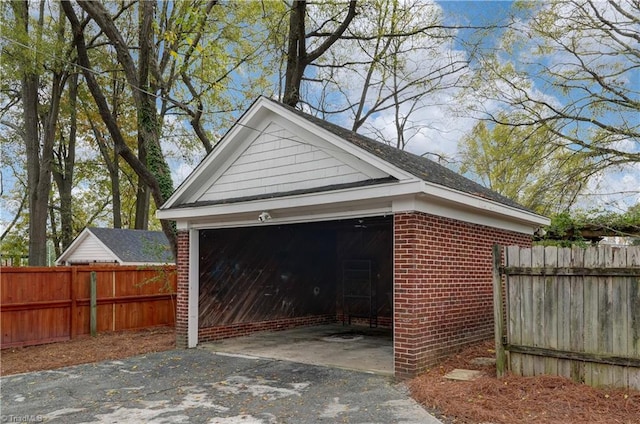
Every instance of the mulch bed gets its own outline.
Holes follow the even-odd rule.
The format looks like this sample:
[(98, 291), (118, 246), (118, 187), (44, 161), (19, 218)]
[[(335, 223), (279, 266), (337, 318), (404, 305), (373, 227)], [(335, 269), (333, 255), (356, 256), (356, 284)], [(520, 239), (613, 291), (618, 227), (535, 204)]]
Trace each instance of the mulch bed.
[(169, 350), (175, 348), (175, 329), (168, 327), (158, 327), (145, 330), (104, 333), (99, 334), (95, 337), (83, 336), (68, 341), (32, 346), (1, 349), (0, 354), (1, 376), (34, 371), (55, 369), (67, 366), (109, 360), (121, 359), (136, 355)]
[[(619, 423), (632, 424), (640, 423), (640, 391), (596, 388), (574, 382), (566, 378), (554, 376), (521, 377), (509, 375), (502, 379), (497, 379), (495, 365), (477, 365), (470, 362), (475, 357), (495, 357), (492, 341), (484, 341), (462, 351), (408, 383), (413, 397), (431, 411), (436, 411), (442, 421), (446, 423), (477, 424), (509, 424), (516, 423), (555, 424), (578, 423), (603, 424)], [(481, 370), (483, 375), (475, 381), (446, 380), (443, 376), (455, 368)]]

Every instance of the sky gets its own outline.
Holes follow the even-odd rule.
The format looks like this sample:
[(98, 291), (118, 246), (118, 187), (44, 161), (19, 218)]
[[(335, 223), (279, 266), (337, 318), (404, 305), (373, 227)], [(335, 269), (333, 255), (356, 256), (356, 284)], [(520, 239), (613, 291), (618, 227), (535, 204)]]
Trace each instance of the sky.
[[(623, 212), (630, 206), (640, 203), (640, 164), (633, 164), (621, 169), (612, 168), (592, 179), (584, 196), (579, 197), (576, 208), (584, 210), (605, 209), (617, 212)], [(476, 120), (461, 116), (453, 116), (445, 107), (437, 106), (430, 109), (428, 114), (430, 130), (425, 133), (423, 138), (417, 139), (406, 148), (416, 154), (422, 154), (427, 150), (455, 159), (449, 166), (455, 169), (460, 139), (471, 130)], [(504, 22), (514, 4), (510, 1), (437, 1), (438, 5), (443, 9), (446, 24), (479, 25), (491, 22), (496, 23)], [(636, 93), (640, 90), (640, 70), (627, 83), (634, 84)], [(498, 44), (498, 39), (489, 37), (481, 42), (487, 47)], [(559, 93), (542, 92), (541, 95), (548, 95), (551, 101), (561, 99)], [(456, 101), (454, 93), (450, 93), (451, 97), (448, 101), (444, 93), (440, 104), (452, 103)], [(461, 30), (458, 35), (463, 38), (473, 35), (473, 30)], [(531, 79), (534, 89), (542, 87), (541, 81)], [(450, 48), (465, 52), (463, 45), (457, 44)], [(498, 36), (501, 32), (496, 32), (493, 36)]]
[[(623, 212), (630, 206), (640, 203), (640, 164), (636, 163), (621, 169), (612, 168), (597, 176), (589, 183), (589, 187), (585, 195), (581, 197), (575, 206), (579, 209), (588, 210), (602, 208), (617, 212)], [(472, 24), (481, 24), (487, 21), (502, 22), (515, 4), (510, 1), (438, 1), (439, 5), (444, 9), (445, 15), (462, 17), (462, 22), (466, 21)], [(636, 93), (640, 92), (640, 69), (631, 74), (631, 78), (627, 82)], [(541, 93), (549, 96), (551, 101), (555, 98), (562, 98), (558, 93)], [(534, 87), (542, 87), (540, 82), (533, 78)], [(471, 33), (463, 31), (459, 34), (464, 37)], [(634, 147), (626, 146), (624, 150), (633, 151)], [(495, 39), (485, 41), (489, 43), (497, 43)], [(619, 2), (620, 7), (625, 7), (625, 3)], [(640, 121), (640, 114), (635, 119)], [(638, 150), (637, 142), (634, 150)], [(624, 194), (608, 194), (620, 192)], [(566, 60), (566, 57), (558, 60)], [(612, 123), (616, 119), (612, 117)], [(631, 45), (635, 44), (631, 40)]]
[[(427, 107), (421, 113), (425, 121), (425, 128), (407, 145), (407, 150), (417, 154), (429, 152), (448, 158), (453, 162), (448, 165), (455, 169), (458, 152), (458, 141), (471, 130), (476, 121), (466, 116), (455, 115), (447, 106), (456, 103), (456, 92), (443, 92), (438, 94), (437, 104)], [(593, 207), (611, 207), (618, 212), (630, 205), (640, 202), (640, 165), (602, 174), (591, 183), (588, 194), (582, 198), (579, 205), (587, 210)], [(443, 9), (446, 24), (463, 24), (480, 25), (501, 20), (506, 17), (514, 3), (509, 1), (438, 1), (437, 4)], [(176, 146), (165, 144), (166, 148), (174, 153), (171, 162), (174, 179), (174, 187), (178, 186), (197, 164), (200, 158), (184, 157)], [(461, 43), (445, 47), (449, 50), (442, 54), (467, 55)], [(390, 125), (392, 118), (381, 113), (375, 120), (376, 126), (383, 128)], [(4, 227), (3, 222), (11, 218), (4, 205), (0, 205), (0, 231)], [(613, 197), (603, 194), (612, 191), (630, 192), (630, 195)], [(494, 38), (488, 38), (483, 41), (487, 46), (499, 42)], [(461, 30), (459, 35), (463, 37), (472, 35), (472, 31)]]

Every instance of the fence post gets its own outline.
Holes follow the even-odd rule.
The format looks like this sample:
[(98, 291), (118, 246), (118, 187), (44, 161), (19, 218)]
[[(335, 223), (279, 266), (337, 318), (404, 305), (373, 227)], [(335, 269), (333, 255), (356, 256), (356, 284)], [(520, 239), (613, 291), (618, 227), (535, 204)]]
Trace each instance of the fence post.
[(71, 300), (70, 311), (70, 327), (69, 331), (70, 335), (70, 339), (76, 338), (77, 333), (77, 322), (78, 318), (77, 305), (77, 286), (78, 282), (77, 271), (77, 267), (73, 266), (70, 269), (70, 296)]
[(90, 333), (93, 338), (97, 335), (97, 277), (95, 271), (91, 271), (90, 276)]
[(504, 326), (502, 282), (500, 270), (501, 262), (501, 254), (502, 248), (496, 244), (493, 247), (493, 279), (494, 333), (495, 337), (496, 365), (497, 377), (500, 378), (505, 375), (506, 361), (506, 357), (503, 342)]

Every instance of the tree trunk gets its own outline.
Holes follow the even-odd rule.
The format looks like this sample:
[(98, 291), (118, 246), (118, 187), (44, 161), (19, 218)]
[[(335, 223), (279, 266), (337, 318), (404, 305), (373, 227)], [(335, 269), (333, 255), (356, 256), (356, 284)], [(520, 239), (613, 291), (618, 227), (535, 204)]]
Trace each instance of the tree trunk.
[(61, 240), (59, 236), (57, 231), (57, 227), (55, 209), (53, 205), (49, 205), (50, 230), (51, 234), (50, 235), (50, 239), (53, 243), (55, 257), (59, 257), (62, 252), (61, 247)]
[[(168, 195), (165, 196), (166, 186), (162, 189), (158, 178), (152, 169), (140, 161), (127, 145), (99, 85), (91, 71), (91, 64), (87, 53), (82, 26), (69, 2), (63, 0), (61, 4), (72, 26), (79, 64), (83, 67), (83, 73), (89, 89), (95, 101), (102, 119), (108, 129), (117, 152), (131, 167), (136, 173), (149, 187), (155, 203), (159, 206), (163, 204)], [(177, 238), (173, 226), (167, 221), (161, 220), (162, 228), (171, 245), (173, 253), (177, 255)], [(119, 50), (118, 57), (123, 62), (128, 62), (122, 66), (126, 69), (131, 69), (130, 58), (122, 57), (124, 53)], [(136, 96), (137, 76), (127, 74), (127, 78), (131, 84), (130, 76), (136, 83), (134, 87), (134, 96), (139, 98), (139, 91)], [(101, 7), (100, 3), (82, 2), (87, 7)], [(122, 48), (121, 42), (117, 39), (116, 46), (117, 51)], [(113, 29), (106, 25), (109, 33), (113, 33)], [(156, 107), (152, 102), (151, 108)], [(159, 160), (165, 160), (162, 156)], [(172, 192), (172, 187), (168, 187)]]
[(119, 159), (118, 154), (114, 154), (112, 165), (109, 169), (110, 178), (111, 182), (112, 204), (113, 226), (115, 228), (122, 228), (121, 196), (120, 189)]
[(94, 137), (97, 143), (106, 167), (109, 173), (111, 186), (113, 228), (122, 228), (121, 207), (120, 182), (119, 161), (119, 156), (116, 149), (111, 150), (108, 145), (105, 137), (93, 121), (89, 119)]
[[(138, 64), (138, 72), (137, 76), (140, 89), (139, 98), (141, 103), (149, 103), (149, 88), (150, 56), (153, 45), (151, 26), (155, 5), (153, 1), (141, 2), (141, 12), (139, 15), (139, 24), (138, 33), (140, 58)], [(137, 109), (138, 121), (138, 157), (142, 163), (149, 165), (147, 153), (147, 144), (155, 142), (160, 136), (154, 133), (154, 127), (153, 122), (156, 118), (155, 110), (147, 116), (145, 116), (146, 107), (141, 107), (139, 102)], [(136, 203), (135, 229), (147, 230), (150, 205), (150, 192), (147, 185), (139, 178)]]
[[(128, 83), (133, 88), (132, 93), (136, 103), (138, 122), (138, 133), (146, 149), (147, 157), (147, 162), (140, 163), (153, 178), (159, 192), (154, 194), (154, 187), (149, 188), (158, 208), (173, 193), (173, 187), (170, 171), (160, 147), (159, 137), (160, 131), (154, 96), (149, 91), (149, 60), (153, 47), (153, 15), (155, 7), (155, 2), (140, 2), (139, 46), (138, 67), (130, 54), (128, 45), (122, 35), (118, 30), (104, 5), (99, 2), (79, 0), (78, 3), (96, 23), (108, 38), (115, 51)], [(170, 229), (172, 225), (162, 223), (163, 227)], [(131, 167), (137, 172), (137, 168)]]
[[(134, 229), (147, 230), (148, 228), (148, 222), (150, 207), (150, 192), (149, 188), (141, 178), (138, 178), (138, 184), (136, 196), (136, 203)], [(141, 162), (147, 164), (147, 158), (144, 142), (141, 138), (139, 130), (138, 158)]]
[(44, 163), (40, 161), (40, 148), (39, 123), (37, 114), (38, 106), (38, 96), (39, 76), (31, 74), (23, 75), (22, 82), (23, 112), (24, 121), (27, 163), (27, 181), (29, 196), (28, 206), (29, 210), (29, 266), (46, 266), (46, 231), (47, 227), (49, 191), (42, 197), (42, 186), (48, 186), (46, 179), (51, 178), (47, 174)]
[(306, 46), (305, 41), (305, 27), (306, 1), (302, 0), (294, 0), (290, 13), (287, 58), (287, 64), (285, 74), (285, 84), (283, 98), (283, 103), (293, 107), (297, 105), (300, 99), (300, 89), (305, 67)]
[[(101, 133), (99, 139), (97, 136), (98, 143), (110, 176), (112, 200), (112, 210), (113, 228), (122, 228), (122, 214), (120, 184), (120, 177), (119, 156), (115, 148), (111, 152)], [(124, 90), (124, 82), (117, 78), (114, 78), (112, 91), (113, 95), (112, 101), (113, 113), (115, 120), (120, 114), (119, 105), (119, 94)], [(97, 130), (94, 125), (94, 132)]]
[[(53, 73), (52, 80), (51, 96), (48, 113), (43, 115), (42, 140), (40, 136), (39, 115), (40, 110), (38, 92), (40, 81), (37, 63), (31, 63), (24, 67), (21, 82), (25, 142), (27, 161), (28, 198), (29, 216), (29, 266), (47, 266), (47, 251), (46, 247), (49, 198), (51, 186), (51, 168), (54, 136), (56, 127), (58, 107), (60, 99), (61, 75), (57, 73)], [(29, 32), (29, 6), (28, 1), (13, 1), (12, 5), (18, 25), (18, 30), (27, 36)], [(43, 25), (44, 5), (41, 5), (39, 25)]]
[(307, 3), (303, 0), (294, 0), (290, 14), (287, 57), (287, 65), (285, 73), (285, 84), (283, 96), (283, 102), (288, 105), (294, 107), (299, 103), (301, 83), (307, 66), (312, 63), (325, 53), (344, 33), (356, 15), (356, 0), (351, 0), (348, 5), (347, 14), (340, 26), (331, 33), (326, 35), (325, 40), (314, 50), (308, 53), (306, 45), (306, 31), (305, 27), (306, 7)]
[(53, 171), (53, 177), (59, 192), (60, 202), (60, 233), (59, 237), (60, 245), (56, 245), (56, 249), (63, 251), (70, 245), (73, 240), (73, 223), (72, 204), (73, 200), (72, 196), (73, 180), (75, 161), (76, 136), (77, 132), (77, 100), (78, 74), (73, 74), (69, 81), (69, 100), (70, 112), (69, 135), (68, 143), (64, 145), (64, 137), (60, 133), (60, 147), (57, 153), (57, 165)]

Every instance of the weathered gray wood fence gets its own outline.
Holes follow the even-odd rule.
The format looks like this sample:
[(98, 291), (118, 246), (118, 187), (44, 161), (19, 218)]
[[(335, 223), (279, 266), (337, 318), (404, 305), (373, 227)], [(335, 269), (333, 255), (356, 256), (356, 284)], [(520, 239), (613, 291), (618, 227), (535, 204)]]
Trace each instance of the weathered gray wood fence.
[(585, 248), (562, 248), (538, 246), (530, 248), (495, 246), (494, 251), (494, 304), (498, 377), (508, 370), (517, 375), (529, 376), (544, 374), (559, 375), (594, 386), (608, 386), (640, 389), (640, 247), (620, 247), (602, 246)]

